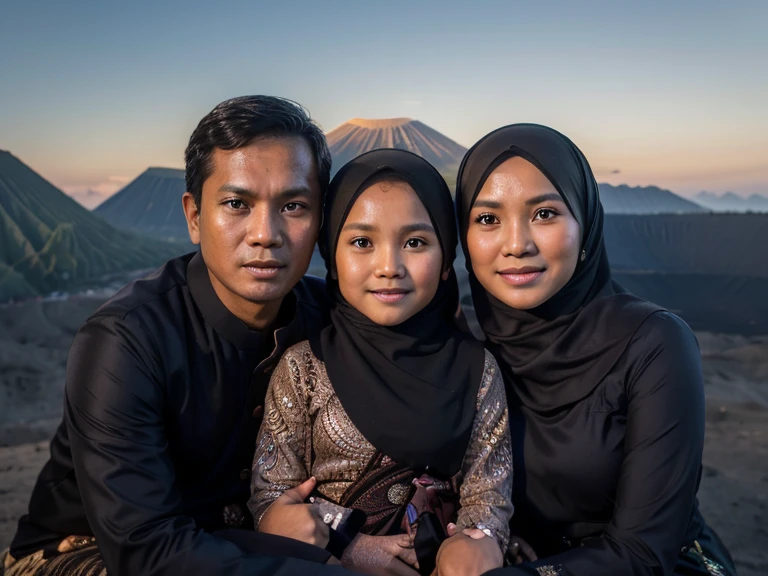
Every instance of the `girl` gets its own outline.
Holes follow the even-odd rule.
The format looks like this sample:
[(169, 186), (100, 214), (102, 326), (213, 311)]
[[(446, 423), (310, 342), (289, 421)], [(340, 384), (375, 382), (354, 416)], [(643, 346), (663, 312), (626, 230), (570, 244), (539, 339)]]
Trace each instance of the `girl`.
[(603, 213), (594, 176), (582, 152), (566, 136), (540, 125), (520, 124), (502, 128), (484, 137), (466, 154), (459, 172), (456, 198), (460, 230), (477, 318), (504, 375), (509, 403), (515, 465), (513, 532), (528, 541), (542, 560), (520, 567), (506, 568), (504, 574), (587, 575), (735, 574), (730, 556), (699, 514), (696, 497), (700, 476), (704, 433), (704, 391), (696, 337), (681, 319), (630, 294), (613, 282), (603, 240)]
[[(430, 164), (418, 156), (401, 150), (377, 150), (360, 156), (343, 167), (330, 184), (319, 245), (327, 266), (327, 285), (331, 300), (331, 324), (314, 338), (287, 350), (271, 379), (254, 464), (250, 508), (259, 530), (286, 535), (331, 548), (345, 566), (364, 573), (429, 574), (435, 566), (437, 549), (458, 503), (457, 533), (444, 547), (448, 558), (460, 552), (477, 574), (502, 564), (511, 514), (511, 452), (503, 384), (494, 358), (474, 339), (454, 327), (459, 292), (452, 267), (457, 241), (452, 200), (444, 180)], [(474, 541), (460, 530), (475, 528), (487, 536)], [(354, 536), (356, 517), (363, 528)], [(302, 502), (314, 488), (309, 504)]]

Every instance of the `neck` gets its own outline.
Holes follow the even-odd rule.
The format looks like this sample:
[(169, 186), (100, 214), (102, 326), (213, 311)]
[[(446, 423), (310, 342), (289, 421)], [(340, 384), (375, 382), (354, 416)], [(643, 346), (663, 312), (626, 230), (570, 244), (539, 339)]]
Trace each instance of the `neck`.
[(263, 331), (271, 327), (278, 316), (283, 299), (282, 298), (275, 300), (263, 302), (252, 302), (236, 296), (220, 283), (216, 277), (208, 271), (210, 280), (216, 294), (227, 309), (252, 330)]

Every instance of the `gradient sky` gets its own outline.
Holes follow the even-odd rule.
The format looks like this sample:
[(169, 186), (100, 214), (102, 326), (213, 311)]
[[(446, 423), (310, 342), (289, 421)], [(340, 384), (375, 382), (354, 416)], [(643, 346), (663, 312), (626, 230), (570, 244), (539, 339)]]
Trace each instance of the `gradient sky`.
[(287, 96), (304, 104), (327, 131), (354, 117), (378, 118), (401, 116), (415, 117), (467, 147), (493, 128), (519, 121), (546, 123), (566, 133), (584, 150), (601, 182), (659, 185), (688, 196), (702, 190), (768, 193), (768, 1), (541, 1), (404, 2), (386, 1), (267, 2), (135, 1), (127, 2), (2, 0), (0, 7), (0, 148), (10, 151), (65, 191), (114, 191), (150, 166), (183, 167), (183, 151), (195, 124), (219, 101), (240, 94), (263, 93)]

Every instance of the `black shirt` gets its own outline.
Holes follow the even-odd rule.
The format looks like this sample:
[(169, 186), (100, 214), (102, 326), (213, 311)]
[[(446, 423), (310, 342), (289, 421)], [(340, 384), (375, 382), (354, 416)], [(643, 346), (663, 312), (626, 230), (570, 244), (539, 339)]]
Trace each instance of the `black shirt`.
[(87, 320), (74, 339), (67, 365), (63, 420), (51, 444), (51, 457), (39, 476), (30, 501), (29, 513), (21, 518), (10, 552), (16, 558), (55, 544), (68, 535), (94, 535), (110, 574), (271, 574), (282, 569), (299, 573), (341, 569), (248, 554), (235, 544), (209, 532), (226, 528), (253, 528), (246, 504), (249, 497), (249, 477), (268, 379), (284, 350), (322, 328), (326, 320), (324, 281), (306, 276), (284, 300), (274, 330), (254, 332), (228, 311), (216, 295), (200, 253), (171, 260), (152, 275), (128, 285)]
[[(536, 574), (535, 566), (550, 566), (553, 574), (576, 576), (672, 574), (684, 546), (712, 537), (698, 510), (696, 495), (700, 479), (704, 436), (704, 389), (698, 345), (692, 332), (682, 320), (668, 312), (656, 312), (640, 326), (623, 356), (600, 384), (586, 398), (557, 412), (542, 414), (511, 402), (510, 409), (514, 469), (512, 533), (520, 536), (532, 546), (541, 560), (530, 565), (496, 571), (492, 574)], [(721, 564), (732, 565), (726, 551), (719, 558), (715, 549), (707, 551)]]

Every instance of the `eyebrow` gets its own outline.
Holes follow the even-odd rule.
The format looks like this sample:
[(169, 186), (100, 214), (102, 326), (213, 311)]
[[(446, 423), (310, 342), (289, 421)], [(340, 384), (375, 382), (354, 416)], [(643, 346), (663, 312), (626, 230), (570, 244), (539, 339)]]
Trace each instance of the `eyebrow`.
[(559, 194), (555, 192), (556, 193), (546, 193), (526, 200), (526, 205), (534, 205), (546, 202), (557, 201), (564, 202), (563, 198)]
[(366, 232), (372, 232), (378, 230), (378, 227), (370, 224), (361, 223), (357, 223), (353, 222), (354, 223), (345, 223), (342, 229), (345, 230), (356, 230)]
[(503, 206), (500, 202), (488, 200), (478, 200), (474, 202), (473, 207), (495, 209), (499, 209)]
[[(258, 197), (257, 193), (247, 188), (231, 184), (224, 184), (219, 188), (219, 192), (233, 193), (238, 195), (250, 197)], [(281, 191), (277, 196), (278, 199), (285, 199), (298, 196), (312, 196), (312, 191), (306, 187), (297, 187), (295, 188), (291, 188)]]
[[(430, 224), (424, 223), (416, 223), (403, 226), (400, 230), (401, 233), (411, 233), (421, 231), (423, 232), (434, 233), (434, 228)], [(373, 232), (378, 230), (378, 226), (364, 223), (353, 222), (351, 223), (347, 223), (343, 226), (343, 230), (354, 230), (366, 232)]]

